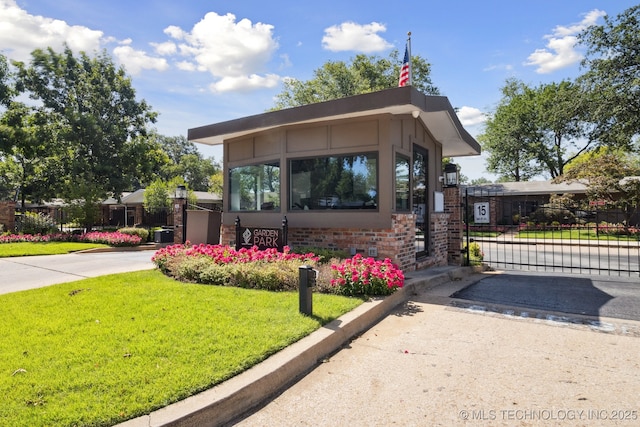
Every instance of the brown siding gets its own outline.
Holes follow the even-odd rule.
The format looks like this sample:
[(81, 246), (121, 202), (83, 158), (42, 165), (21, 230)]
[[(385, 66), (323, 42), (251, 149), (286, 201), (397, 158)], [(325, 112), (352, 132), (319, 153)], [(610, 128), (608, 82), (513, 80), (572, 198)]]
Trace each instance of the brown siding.
[(290, 129), (286, 132), (286, 149), (287, 153), (294, 153), (318, 150), (326, 150), (328, 147), (328, 126), (316, 126), (318, 127)]

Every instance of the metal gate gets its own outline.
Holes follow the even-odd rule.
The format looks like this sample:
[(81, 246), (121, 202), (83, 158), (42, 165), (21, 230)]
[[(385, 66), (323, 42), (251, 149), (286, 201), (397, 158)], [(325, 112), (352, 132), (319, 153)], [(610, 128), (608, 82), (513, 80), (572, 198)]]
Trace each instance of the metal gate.
[(473, 254), (484, 263), (495, 269), (525, 270), (640, 277), (640, 221), (637, 213), (630, 217), (619, 211), (607, 209), (598, 203), (592, 203), (587, 210), (566, 208), (550, 204), (548, 195), (520, 195), (488, 191), (478, 187), (466, 188), (464, 199), (465, 213), (465, 253), (468, 263), (473, 263)]

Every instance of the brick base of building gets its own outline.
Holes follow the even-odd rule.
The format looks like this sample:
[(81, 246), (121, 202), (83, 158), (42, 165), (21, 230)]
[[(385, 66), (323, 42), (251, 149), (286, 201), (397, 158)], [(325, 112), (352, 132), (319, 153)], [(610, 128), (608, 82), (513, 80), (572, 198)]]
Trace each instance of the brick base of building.
[[(429, 251), (430, 255), (416, 260), (415, 245), (415, 214), (392, 214), (392, 227), (388, 229), (338, 228), (300, 228), (288, 227), (288, 245), (292, 247), (311, 246), (346, 251), (350, 253), (359, 253), (366, 257), (370, 256), (377, 259), (389, 258), (404, 271), (410, 271), (435, 266), (448, 265), (448, 213), (433, 213), (431, 217), (431, 239)], [(222, 225), (222, 244), (235, 246), (235, 226)]]

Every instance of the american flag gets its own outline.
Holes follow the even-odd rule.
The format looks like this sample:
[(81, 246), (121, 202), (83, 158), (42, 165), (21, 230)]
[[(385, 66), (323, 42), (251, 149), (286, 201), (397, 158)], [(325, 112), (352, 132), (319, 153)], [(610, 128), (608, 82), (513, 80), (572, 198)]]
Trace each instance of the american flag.
[(406, 45), (404, 59), (401, 67), (398, 86), (401, 87), (405, 86), (409, 84), (410, 76), (410, 61), (408, 47)]

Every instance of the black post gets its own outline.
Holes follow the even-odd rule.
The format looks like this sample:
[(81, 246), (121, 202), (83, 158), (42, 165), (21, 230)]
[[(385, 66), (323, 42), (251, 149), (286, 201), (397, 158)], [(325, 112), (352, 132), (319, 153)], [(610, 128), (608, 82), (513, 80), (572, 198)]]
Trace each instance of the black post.
[(185, 200), (185, 203), (182, 204), (182, 243), (184, 244), (186, 243), (187, 227), (187, 203), (189, 202)]
[[(465, 227), (466, 250), (466, 266), (470, 266), (470, 262), (469, 231), (469, 220), (468, 207), (469, 203), (468, 196), (468, 186), (465, 189), (465, 203), (464, 207)], [(475, 188), (474, 193), (475, 195)]]
[(238, 250), (241, 248), (241, 243), (240, 245), (241, 239), (241, 231), (240, 233), (241, 224), (239, 216), (237, 216), (235, 220), (235, 249)]
[(288, 245), (288, 220), (286, 216), (284, 216), (284, 218), (282, 222), (283, 240), (282, 246), (283, 245), (284, 246)]
[(304, 265), (299, 267), (299, 312), (306, 315), (312, 315), (312, 287), (315, 285), (316, 273), (312, 266)]

